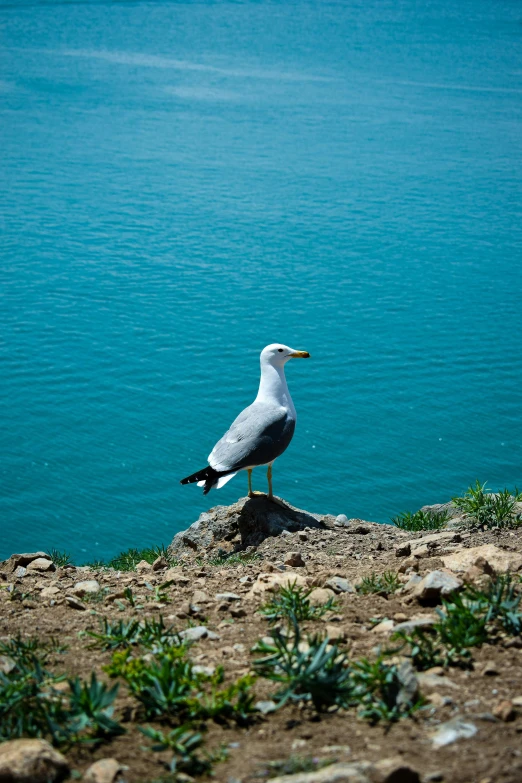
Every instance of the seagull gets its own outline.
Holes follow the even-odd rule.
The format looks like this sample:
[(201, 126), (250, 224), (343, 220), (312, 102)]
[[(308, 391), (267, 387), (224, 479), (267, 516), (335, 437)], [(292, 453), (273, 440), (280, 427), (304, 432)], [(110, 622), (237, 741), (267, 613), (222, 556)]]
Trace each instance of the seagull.
[(296, 411), (289, 392), (284, 371), (285, 365), (291, 358), (310, 358), (309, 352), (296, 350), (282, 344), (275, 343), (265, 347), (260, 354), (261, 377), (257, 396), (253, 403), (242, 411), (222, 438), (217, 442), (208, 458), (208, 466), (181, 480), (181, 484), (197, 483), (206, 495), (213, 487), (220, 488), (233, 478), (239, 471), (246, 470), (248, 475), (248, 496), (253, 498), (252, 483), (252, 471), (255, 467), (267, 466), (268, 498), (273, 499), (272, 480), (272, 464), (286, 450), (293, 436), (296, 422)]

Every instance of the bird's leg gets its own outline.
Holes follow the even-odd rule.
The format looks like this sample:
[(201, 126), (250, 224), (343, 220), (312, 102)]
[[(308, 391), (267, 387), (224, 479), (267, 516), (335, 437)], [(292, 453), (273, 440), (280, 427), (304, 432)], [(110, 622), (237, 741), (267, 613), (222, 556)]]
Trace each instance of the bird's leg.
[(248, 497), (251, 498), (255, 495), (254, 494), (252, 490), (252, 469), (247, 469), (248, 481)]
[(269, 464), (267, 470), (268, 489), (268, 493), (267, 497), (275, 503), (280, 504), (283, 508), (287, 508), (286, 503), (277, 497), (273, 496), (272, 479), (272, 464)]

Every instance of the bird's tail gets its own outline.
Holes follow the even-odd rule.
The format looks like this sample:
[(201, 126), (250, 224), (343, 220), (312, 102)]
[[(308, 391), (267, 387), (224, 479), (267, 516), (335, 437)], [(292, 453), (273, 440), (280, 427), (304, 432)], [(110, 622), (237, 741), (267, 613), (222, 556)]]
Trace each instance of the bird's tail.
[(222, 486), (235, 475), (235, 473), (223, 472), (217, 471), (208, 465), (207, 467), (179, 481), (182, 485), (194, 483), (204, 487), (203, 494), (206, 495), (212, 487), (217, 486), (218, 489)]

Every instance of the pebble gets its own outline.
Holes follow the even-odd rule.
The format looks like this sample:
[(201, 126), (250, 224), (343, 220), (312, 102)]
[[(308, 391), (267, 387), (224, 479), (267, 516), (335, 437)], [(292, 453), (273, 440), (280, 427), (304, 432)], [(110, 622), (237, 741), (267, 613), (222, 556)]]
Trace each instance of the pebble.
[(206, 626), (195, 626), (184, 630), (179, 633), (180, 638), (190, 642), (194, 642), (206, 638), (210, 640), (217, 640), (221, 637), (214, 632), (209, 630)]
[(72, 589), (73, 594), (81, 598), (87, 595), (95, 595), (100, 592), (101, 588), (100, 583), (96, 580), (84, 580), (76, 583)]
[(289, 552), (286, 556), (284, 561), (285, 565), (293, 567), (305, 567), (305, 562), (300, 552)]
[(417, 676), (419, 684), (422, 688), (443, 688), (458, 689), (461, 687), (447, 677), (439, 675), (433, 672), (420, 672)]
[(375, 763), (369, 775), (373, 783), (420, 783), (420, 777), (418, 772), (408, 763), (400, 756), (382, 760)]
[(0, 655), (0, 672), (7, 675), (16, 668), (16, 661), (9, 656), (4, 655)]
[(168, 569), (169, 564), (167, 560), (164, 556), (159, 556), (152, 564), (152, 570), (155, 572), (164, 570)]
[(493, 715), (497, 718), (505, 722), (512, 721), (515, 717), (515, 712), (512, 701), (508, 699), (505, 699), (500, 702), (494, 707), (493, 711)]
[(394, 628), (395, 624), (393, 620), (387, 619), (382, 621), (377, 624), (372, 628), (371, 633), (375, 634), (384, 633), (390, 633)]
[(206, 676), (211, 676), (216, 672), (216, 667), (212, 665), (208, 666), (202, 665), (194, 665), (191, 670), (196, 674), (202, 674)]
[(310, 593), (309, 598), (310, 604), (313, 606), (318, 606), (326, 604), (330, 599), (336, 597), (333, 591), (329, 589), (325, 588), (316, 588)]
[(476, 725), (469, 721), (458, 716), (440, 725), (437, 729), (431, 736), (433, 746), (437, 748), (445, 746), (453, 743), (460, 739), (468, 739), (474, 736), (478, 731)]
[(74, 596), (68, 595), (64, 597), (66, 604), (71, 608), (82, 611), (85, 611), (87, 608), (85, 604), (81, 600)]
[(210, 603), (211, 600), (207, 593), (201, 590), (196, 590), (193, 594), (190, 603), (194, 605)]
[(347, 637), (347, 633), (346, 630), (339, 626), (331, 624), (327, 624), (325, 629), (327, 637), (332, 641), (345, 641)]
[(50, 559), (39, 557), (30, 562), (27, 566), (27, 571), (52, 572), (56, 570), (56, 567)]
[(409, 557), (411, 554), (411, 546), (409, 542), (407, 542), (407, 543), (399, 545), (395, 550), (395, 555), (398, 557)]
[(254, 708), (263, 714), (267, 714), (276, 710), (277, 706), (275, 702), (271, 700), (262, 700), (255, 703)]
[(336, 517), (334, 525), (340, 527), (345, 527), (349, 526), (350, 522), (348, 518), (345, 514), (340, 514)]
[(69, 771), (69, 766), (65, 757), (51, 746), (47, 741), (40, 739), (18, 739), (0, 743), (0, 780), (9, 783), (56, 783), (64, 779)]
[(406, 633), (411, 633), (416, 627), (428, 627), (433, 625), (440, 619), (435, 615), (431, 614), (429, 615), (421, 615), (410, 619), (404, 622), (397, 624), (394, 630), (397, 632), (402, 631)]
[(120, 774), (124, 769), (116, 759), (112, 758), (106, 758), (94, 762), (86, 771), (82, 780), (86, 783), (117, 783), (118, 780), (121, 780)]
[(426, 700), (436, 708), (447, 706), (452, 704), (453, 700), (447, 696), (443, 696), (437, 692), (433, 692), (426, 696)]
[(498, 676), (500, 672), (496, 664), (492, 661), (487, 661), (484, 665), (482, 669), (482, 675), (487, 676)]
[(429, 573), (418, 583), (413, 592), (413, 596), (420, 604), (431, 606), (441, 603), (442, 598), (448, 597), (458, 591), (462, 586), (462, 582), (453, 575), (443, 571), (437, 570)]
[(60, 589), (55, 586), (46, 587), (41, 591), (40, 596), (42, 599), (46, 600), (54, 598), (61, 593)]
[(224, 592), (222, 593), (216, 593), (215, 597), (217, 601), (232, 602), (241, 600), (241, 596), (235, 593), (231, 592)]
[(142, 559), (136, 566), (136, 571), (139, 573), (143, 573), (152, 572), (152, 565), (146, 561)]
[(351, 582), (344, 578), (339, 576), (334, 576), (327, 580), (324, 587), (331, 588), (336, 594), (345, 593), (355, 593), (356, 589)]

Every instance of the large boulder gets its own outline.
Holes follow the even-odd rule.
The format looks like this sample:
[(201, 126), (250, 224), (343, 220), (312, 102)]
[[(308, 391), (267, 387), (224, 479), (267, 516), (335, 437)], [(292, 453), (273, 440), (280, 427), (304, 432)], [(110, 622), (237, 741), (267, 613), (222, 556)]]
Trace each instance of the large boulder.
[(47, 741), (40, 739), (17, 739), (9, 741), (0, 744), (0, 783), (57, 783), (65, 778), (68, 774), (69, 766), (64, 756), (53, 748)]
[(486, 573), (503, 573), (509, 571), (518, 571), (522, 570), (522, 557), (519, 553), (501, 549), (491, 544), (487, 544), (476, 547), (461, 550), (453, 554), (441, 557), (446, 568), (458, 573), (462, 573), (474, 566), (478, 567)]
[(319, 515), (313, 515), (293, 507), (282, 501), (270, 500), (267, 496), (262, 495), (251, 498), (246, 497), (229, 506), (217, 506), (201, 514), (198, 520), (186, 530), (176, 534), (169, 548), (170, 554), (174, 556), (187, 553), (210, 549), (229, 541), (228, 547), (240, 552), (250, 546), (257, 546), (267, 537), (280, 535), (284, 531), (294, 532), (311, 528), (322, 528), (333, 525), (334, 517)]

